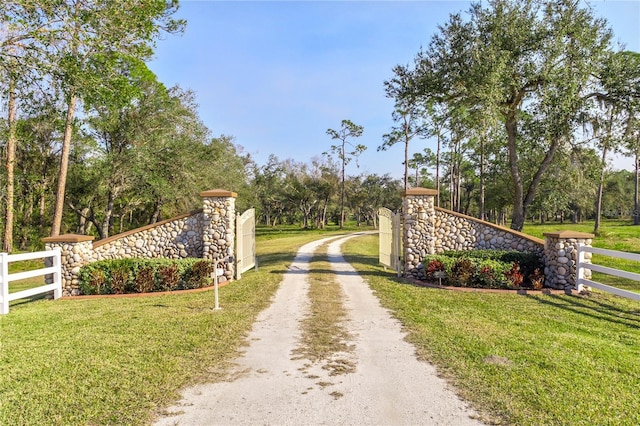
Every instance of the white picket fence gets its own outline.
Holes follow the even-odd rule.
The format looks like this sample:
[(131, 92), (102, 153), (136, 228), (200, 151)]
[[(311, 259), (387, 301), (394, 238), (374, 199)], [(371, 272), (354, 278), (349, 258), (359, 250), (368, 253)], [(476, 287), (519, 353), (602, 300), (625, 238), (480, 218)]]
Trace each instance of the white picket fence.
[(598, 254), (615, 258), (625, 259), (640, 262), (640, 254), (631, 253), (597, 248), (581, 245), (579, 245), (577, 253), (577, 265), (576, 290), (581, 291), (585, 285), (618, 295), (624, 297), (640, 301), (640, 293), (633, 292), (610, 286), (590, 280), (585, 278), (584, 270), (587, 269), (640, 282), (640, 274), (629, 272), (595, 264), (585, 262), (585, 253)]
[[(61, 273), (61, 254), (59, 249), (28, 253), (11, 255), (7, 253), (0, 253), (0, 314), (9, 314), (9, 301), (30, 297), (39, 294), (54, 290), (54, 299), (58, 299), (62, 296)], [(9, 282), (46, 275), (53, 274), (53, 283), (9, 294)], [(39, 258), (52, 258), (52, 266), (38, 269), (9, 274), (8, 269), (9, 263), (19, 261), (38, 259)]]

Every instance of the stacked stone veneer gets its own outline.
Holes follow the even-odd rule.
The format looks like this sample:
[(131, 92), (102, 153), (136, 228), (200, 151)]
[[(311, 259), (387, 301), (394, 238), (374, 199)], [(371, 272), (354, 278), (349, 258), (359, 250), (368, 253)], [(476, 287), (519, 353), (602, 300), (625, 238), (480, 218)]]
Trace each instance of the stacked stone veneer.
[(194, 214), (181, 216), (114, 236), (97, 242), (93, 244), (93, 251), (95, 260), (113, 259), (134, 257), (145, 258), (156, 258), (160, 257), (173, 259), (191, 257), (202, 257), (203, 249), (203, 243), (202, 239), (204, 216), (202, 211)]
[[(94, 237), (70, 234), (57, 237), (44, 238), (46, 250), (60, 248), (61, 252), (62, 280), (63, 296), (79, 295), (78, 274), (82, 265), (99, 260), (126, 258), (169, 258), (174, 259), (192, 257), (218, 260), (234, 254), (234, 243), (235, 193), (223, 190), (213, 190), (200, 193), (203, 198), (203, 211), (184, 215), (130, 231), (93, 243)], [(225, 262), (225, 278), (232, 279), (234, 272), (233, 262)]]
[(542, 255), (544, 251), (544, 240), (539, 239), (513, 230), (495, 225), (478, 219), (436, 207), (435, 212), (435, 224), (437, 236), (436, 243), (436, 254), (449, 250), (469, 250), (478, 249), (511, 250), (533, 252)]
[[(569, 231), (559, 231), (561, 232), (545, 233), (545, 269), (546, 285), (554, 288), (558, 288), (568, 290), (576, 287), (576, 283), (577, 249), (578, 245), (591, 246), (594, 235), (592, 234)], [(591, 263), (592, 253), (584, 253), (584, 263)], [(585, 278), (591, 279), (591, 270), (585, 269)]]
[(436, 223), (434, 211), (436, 190), (421, 188), (413, 188), (405, 192), (403, 200), (403, 232), (404, 266), (405, 275), (409, 275), (419, 278), (423, 278), (422, 260), (427, 256), (436, 253), (436, 242), (438, 234), (435, 225)]
[(514, 250), (538, 254), (545, 263), (545, 286), (564, 289), (575, 286), (577, 244), (591, 245), (592, 235), (565, 231), (558, 233), (545, 234), (546, 241), (535, 237), (465, 215), (435, 207), (436, 190), (423, 188), (413, 188), (405, 191), (403, 201), (403, 234), (405, 275), (420, 279), (424, 277), (424, 266), (422, 262), (427, 255), (439, 253), (449, 250), (464, 250), (485, 249)]

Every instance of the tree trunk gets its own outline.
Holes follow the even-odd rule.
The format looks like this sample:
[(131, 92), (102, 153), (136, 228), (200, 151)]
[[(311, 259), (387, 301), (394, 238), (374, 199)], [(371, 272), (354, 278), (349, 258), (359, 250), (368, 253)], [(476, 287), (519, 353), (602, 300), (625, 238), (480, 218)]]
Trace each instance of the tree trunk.
[(639, 194), (640, 172), (640, 157), (639, 153), (640, 139), (640, 132), (639, 130), (636, 150), (635, 161), (635, 168), (634, 191), (634, 225), (640, 225), (640, 205)]
[(480, 164), (480, 190), (479, 213), (479, 217), (481, 220), (485, 220), (485, 192), (486, 188), (485, 175), (485, 136), (484, 131), (481, 139)]
[[(410, 140), (408, 124), (406, 114), (404, 117), (405, 124), (404, 128), (405, 134), (404, 160), (404, 190), (406, 191), (408, 188), (408, 179), (409, 169), (408, 165), (409, 157), (408, 159), (409, 147), (409, 140)], [(419, 186), (417, 180), (416, 181), (416, 186)]]
[(10, 77), (8, 107), (8, 118), (7, 122), (8, 126), (6, 170), (7, 168), (7, 182), (6, 186), (7, 192), (7, 201), (5, 211), (5, 225), (3, 241), (3, 251), (11, 254), (13, 247), (13, 232), (14, 210), (14, 192), (15, 188), (14, 173), (16, 145), (17, 144), (16, 109), (15, 80)]
[(164, 203), (160, 200), (156, 202), (155, 206), (154, 211), (150, 219), (150, 223), (148, 224), (153, 224), (158, 222), (161, 218), (161, 209), (163, 204)]
[(437, 190), (436, 199), (436, 205), (440, 208), (440, 167), (441, 145), (441, 137), (440, 132), (438, 129), (437, 139), (437, 143), (436, 164), (436, 192)]
[(45, 188), (40, 188), (39, 193), (39, 217), (38, 226), (39, 232), (42, 236), (43, 233), (44, 225), (44, 219), (46, 207), (46, 203)]
[(102, 222), (101, 226), (101, 230), (100, 235), (101, 233), (102, 238), (107, 238), (109, 235), (113, 213), (114, 207), (115, 198), (113, 192), (109, 190), (107, 198), (107, 203), (105, 211), (105, 215)]
[(346, 166), (345, 151), (345, 144), (343, 140), (342, 149), (342, 171), (341, 194), (341, 205), (340, 224), (339, 228), (342, 229), (344, 228), (344, 217), (345, 195), (345, 170)]
[(608, 150), (606, 144), (603, 149), (601, 161), (601, 171), (597, 194), (596, 203), (596, 213), (594, 227), (594, 234), (598, 235), (601, 219), (602, 196), (604, 184), (606, 163), (606, 156)]
[(65, 198), (65, 192), (68, 167), (69, 157), (73, 127), (73, 122), (77, 100), (74, 90), (70, 94), (65, 124), (65, 127), (60, 160), (60, 165), (56, 195), (53, 221), (50, 236), (58, 236), (60, 233), (64, 206)]
[(523, 186), (517, 162), (517, 146), (516, 142), (517, 134), (517, 123), (515, 115), (518, 112), (510, 111), (505, 122), (505, 126), (508, 139), (508, 151), (511, 177), (514, 185), (514, 200), (511, 224), (510, 228), (521, 232), (524, 225), (525, 217), (523, 190)]

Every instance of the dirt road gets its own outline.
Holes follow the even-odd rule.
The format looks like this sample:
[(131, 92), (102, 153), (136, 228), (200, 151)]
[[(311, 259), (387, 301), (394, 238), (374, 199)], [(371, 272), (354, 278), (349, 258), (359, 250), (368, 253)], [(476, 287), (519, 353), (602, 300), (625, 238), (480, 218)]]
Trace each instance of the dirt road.
[[(431, 365), (416, 360), (414, 348), (405, 341), (401, 326), (381, 305), (367, 285), (351, 266), (346, 263), (340, 252), (341, 243), (356, 235), (323, 239), (303, 246), (285, 276), (271, 306), (260, 314), (248, 339), (249, 345), (226, 382), (199, 385), (185, 390), (182, 401), (166, 410), (168, 414), (157, 421), (157, 425), (417, 425), (480, 425), (476, 414), (450, 390)], [(309, 262), (315, 250), (324, 243), (329, 243), (328, 252), (331, 266), (345, 293), (344, 303), (350, 317), (345, 326), (353, 339), (354, 350), (337, 356), (348, 359), (355, 367), (355, 371), (331, 377), (329, 370), (294, 356), (300, 334), (299, 322), (307, 315), (307, 300)]]

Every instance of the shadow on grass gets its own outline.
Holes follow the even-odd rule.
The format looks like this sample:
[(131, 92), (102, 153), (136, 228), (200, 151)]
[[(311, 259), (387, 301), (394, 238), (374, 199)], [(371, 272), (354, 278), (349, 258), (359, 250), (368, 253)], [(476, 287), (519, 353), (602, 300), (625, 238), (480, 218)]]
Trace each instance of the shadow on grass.
[(570, 311), (576, 314), (586, 316), (598, 320), (602, 320), (630, 327), (636, 329), (640, 329), (640, 311), (636, 310), (626, 310), (621, 307), (591, 299), (584, 299), (579, 296), (565, 296), (547, 295), (543, 296), (535, 295), (524, 295), (542, 304), (551, 306), (560, 309)]
[(9, 304), (10, 307), (18, 306), (36, 301), (38, 300), (47, 299), (53, 300), (53, 290), (48, 292), (42, 293), (24, 298), (11, 301)]

